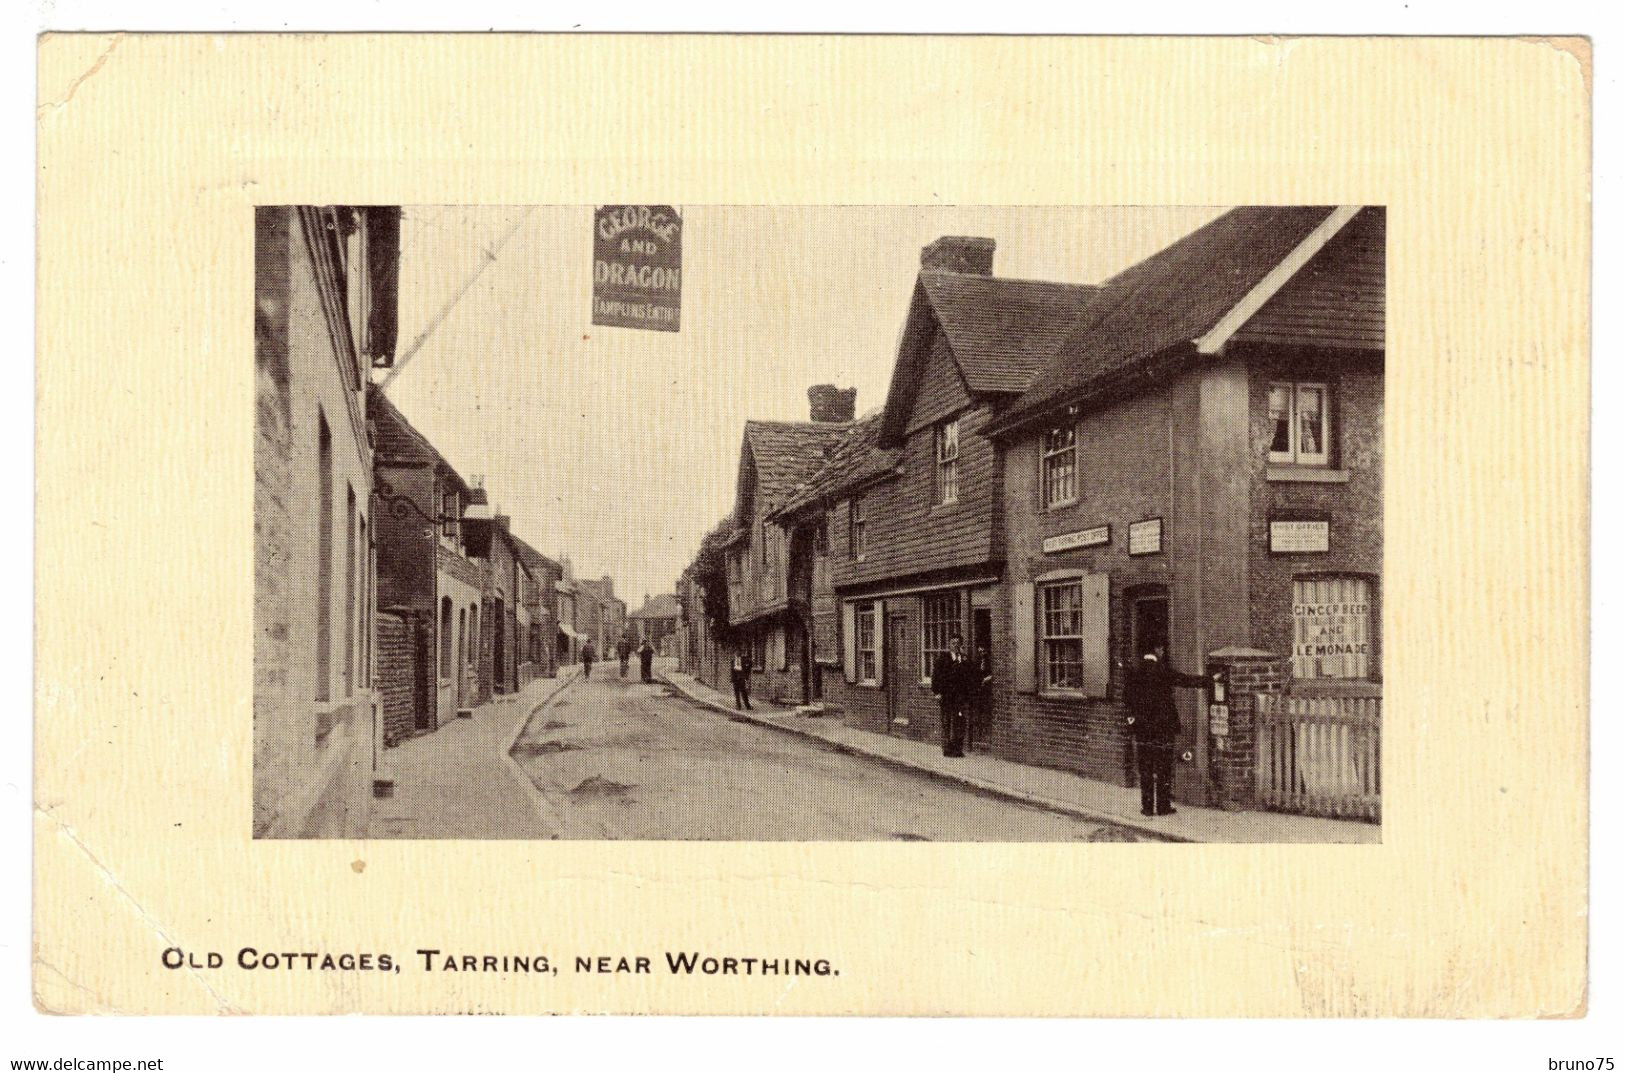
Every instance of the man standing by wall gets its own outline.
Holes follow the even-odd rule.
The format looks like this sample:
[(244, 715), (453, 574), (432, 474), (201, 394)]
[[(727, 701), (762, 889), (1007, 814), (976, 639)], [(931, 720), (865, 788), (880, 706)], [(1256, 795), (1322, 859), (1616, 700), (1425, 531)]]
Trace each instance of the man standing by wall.
[(965, 656), (961, 634), (955, 632), (949, 638), (949, 650), (938, 657), (932, 676), (932, 689), (940, 698), (944, 756), (964, 757), (969, 718), (982, 678), (978, 665)]
[(1169, 815), (1176, 812), (1170, 797), (1173, 761), (1181, 726), (1172, 691), (1176, 687), (1201, 688), (1207, 685), (1207, 678), (1178, 672), (1165, 665), (1165, 649), (1159, 646), (1143, 655), (1139, 666), (1129, 670), (1123, 698), (1129, 712), (1128, 722), (1136, 751), (1136, 761), (1144, 815)]

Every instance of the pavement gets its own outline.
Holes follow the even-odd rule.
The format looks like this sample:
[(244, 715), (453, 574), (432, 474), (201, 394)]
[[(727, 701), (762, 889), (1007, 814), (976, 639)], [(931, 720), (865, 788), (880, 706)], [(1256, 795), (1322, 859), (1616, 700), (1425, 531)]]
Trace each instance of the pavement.
[(373, 799), (367, 838), (381, 839), (515, 839), (548, 838), (554, 834), (549, 819), (539, 808), (527, 779), (509, 757), (513, 741), (533, 712), (564, 690), (579, 672), (576, 666), (561, 667), (557, 678), (538, 678), (516, 694), (509, 694), (474, 709), (472, 718), (454, 719), (431, 733), (410, 738), (382, 753), (381, 774), (394, 780), (393, 796)]
[(1262, 811), (1233, 812), (1179, 804), (1174, 815), (1154, 818), (1141, 815), (1139, 791), (1061, 771), (1017, 763), (978, 752), (959, 758), (943, 757), (938, 744), (893, 737), (846, 726), (837, 717), (757, 703), (753, 712), (736, 711), (722, 693), (677, 670), (665, 669), (660, 675), (675, 689), (696, 702), (737, 719), (821, 742), (828, 746), (1021, 803), (1130, 830), (1168, 841), (1239, 843), (1381, 843), (1380, 826), (1373, 824)]
[(511, 750), (535, 789), (557, 839), (779, 841), (1031, 842), (1142, 841), (1143, 837), (1114, 826), (986, 794), (889, 763), (879, 763), (776, 728), (721, 716), (663, 682), (641, 683), (634, 669), (627, 679), (595, 670), (591, 680), (577, 682), (533, 713)]

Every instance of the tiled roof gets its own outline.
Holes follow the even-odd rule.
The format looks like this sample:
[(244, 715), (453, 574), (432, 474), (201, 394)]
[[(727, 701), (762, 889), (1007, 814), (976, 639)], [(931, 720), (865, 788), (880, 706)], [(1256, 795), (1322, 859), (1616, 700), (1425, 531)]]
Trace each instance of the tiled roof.
[(785, 515), (793, 513), (824, 498), (890, 471), (899, 463), (900, 451), (879, 448), (878, 442), (882, 421), (878, 414), (852, 424), (830, 457), (776, 513)]
[(681, 617), (681, 606), (677, 596), (670, 594), (658, 594), (649, 598), (643, 607), (628, 614), (630, 618), (668, 618)]
[(546, 570), (562, 575), (562, 567), (559, 563), (540, 553), (521, 538), (513, 535), (512, 540), (518, 555), (525, 565), (534, 575)]
[(745, 440), (756, 468), (756, 493), (758, 509), (764, 511), (780, 505), (828, 461), (828, 453), (836, 449), (852, 424), (846, 423), (747, 421), (745, 429)]
[(1104, 378), (1124, 374), (1179, 346), (1191, 343), (1210, 330), (1334, 211), (1331, 206), (1238, 207), (1106, 282), (1087, 313), (1069, 333), (1010, 410), (998, 422), (1006, 428), (1082, 394)]
[(972, 392), (1020, 392), (1091, 303), (1096, 287), (929, 270), (920, 272), (920, 282)]
[(440, 466), (460, 485), (466, 489), (467, 483), (455, 469), (409, 421), (385, 394), (375, 386), (369, 384), (367, 394), (368, 415), (376, 434), (376, 453), (380, 461), (413, 463)]

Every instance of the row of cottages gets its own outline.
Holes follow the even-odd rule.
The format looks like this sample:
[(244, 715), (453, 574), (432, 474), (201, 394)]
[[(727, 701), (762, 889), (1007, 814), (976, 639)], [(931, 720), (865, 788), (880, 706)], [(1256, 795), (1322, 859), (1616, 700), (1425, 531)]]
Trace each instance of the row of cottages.
[(378, 693), (374, 680), (375, 522), (367, 382), (372, 366), (390, 364), (394, 358), (399, 247), (399, 209), (380, 207), (263, 206), (255, 211), (255, 361), (256, 367), (253, 745), (253, 831), (257, 837), (337, 837), (357, 833), (367, 816), (376, 748)]
[(925, 249), (884, 409), (875, 417), (839, 427), (833, 439), (748, 427), (739, 481), (734, 624), (752, 647), (764, 693), (793, 701), (821, 699), (854, 727), (932, 741), (941, 734), (929, 668), (955, 631), (992, 666), (976, 749), (1131, 786), (1135, 777), (1122, 700), (1125, 665), (1158, 648), (1182, 671), (1222, 674), (1218, 690), (1178, 690), (1188, 762), (1176, 768), (1175, 797), (1193, 803), (1314, 811), (1375, 818), (1379, 807), (1381, 499), (1385, 221), (1380, 207), (1238, 208), (1096, 288), (994, 278), (991, 239), (943, 238)]

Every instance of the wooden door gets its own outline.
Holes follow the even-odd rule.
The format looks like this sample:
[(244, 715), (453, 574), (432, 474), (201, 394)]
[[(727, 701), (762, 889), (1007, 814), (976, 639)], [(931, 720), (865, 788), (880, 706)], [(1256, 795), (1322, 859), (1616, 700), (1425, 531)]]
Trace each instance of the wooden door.
[(904, 697), (910, 681), (907, 648), (907, 616), (890, 612), (886, 616), (885, 631), (883, 685), (886, 698), (888, 728), (906, 727), (910, 724)]

